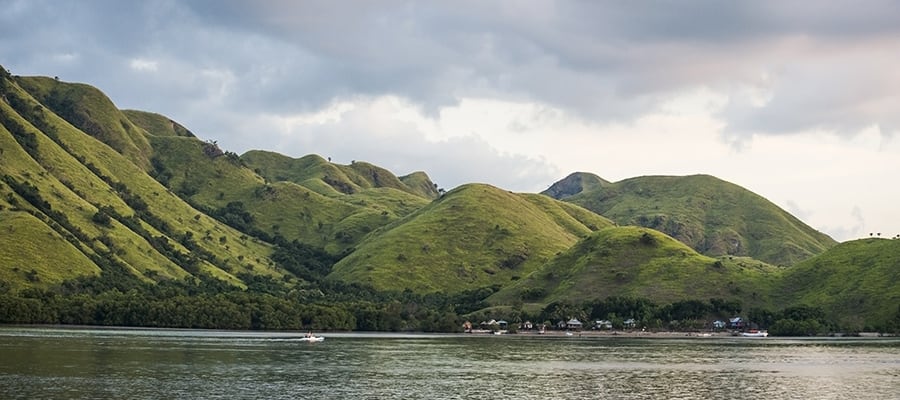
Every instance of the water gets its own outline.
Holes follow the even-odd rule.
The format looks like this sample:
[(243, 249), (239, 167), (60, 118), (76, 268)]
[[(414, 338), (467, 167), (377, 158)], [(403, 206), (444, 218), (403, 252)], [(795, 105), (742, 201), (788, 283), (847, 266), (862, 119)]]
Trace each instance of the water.
[(900, 399), (900, 339), (785, 339), (709, 338), (645, 339), (575, 337), (367, 334), (327, 334), (324, 343), (304, 343), (294, 340), (300, 335), (283, 333), (179, 330), (0, 327), (0, 399), (511, 399), (732, 399), (736, 398), (803, 399)]

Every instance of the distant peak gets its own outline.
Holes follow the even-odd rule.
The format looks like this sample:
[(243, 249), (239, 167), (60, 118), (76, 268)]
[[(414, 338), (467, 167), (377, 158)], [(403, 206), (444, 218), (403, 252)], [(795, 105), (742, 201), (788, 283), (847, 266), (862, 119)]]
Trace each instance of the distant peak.
[(611, 183), (592, 173), (582, 172), (574, 172), (561, 180), (556, 182), (547, 189), (541, 193), (556, 199), (562, 199), (573, 196), (582, 192), (590, 190), (594, 188), (610, 184)]

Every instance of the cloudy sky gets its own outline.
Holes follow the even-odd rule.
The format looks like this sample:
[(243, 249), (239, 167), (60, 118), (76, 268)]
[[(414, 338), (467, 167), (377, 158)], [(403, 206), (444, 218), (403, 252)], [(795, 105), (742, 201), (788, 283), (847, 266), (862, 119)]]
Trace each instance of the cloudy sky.
[(204, 140), (214, 140), (229, 151), (269, 150), (296, 157), (316, 153), (340, 163), (364, 159), (401, 175), (423, 169), (445, 190), (467, 182), (484, 182), (512, 191), (538, 192), (574, 171), (592, 172), (612, 182), (642, 175), (712, 174), (758, 193), (841, 242), (879, 232), (888, 238), (900, 233), (900, 22), (900, 7), (893, 1), (426, 1), (128, 1), (0, 0), (0, 63), (14, 74), (54, 76), (99, 87), (120, 107), (159, 112), (183, 124)]

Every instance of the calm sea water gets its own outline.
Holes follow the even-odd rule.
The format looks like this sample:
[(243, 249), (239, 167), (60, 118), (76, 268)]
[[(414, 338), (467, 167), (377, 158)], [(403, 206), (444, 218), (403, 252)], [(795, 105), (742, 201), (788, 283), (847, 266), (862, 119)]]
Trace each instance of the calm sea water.
[(250, 332), (134, 329), (92, 329), (0, 327), (0, 399), (511, 399), (727, 399), (742, 398), (781, 399), (900, 399), (900, 339), (781, 339), (713, 338), (647, 339), (568, 337), (441, 335), (326, 334), (324, 343), (297, 342), (297, 334)]

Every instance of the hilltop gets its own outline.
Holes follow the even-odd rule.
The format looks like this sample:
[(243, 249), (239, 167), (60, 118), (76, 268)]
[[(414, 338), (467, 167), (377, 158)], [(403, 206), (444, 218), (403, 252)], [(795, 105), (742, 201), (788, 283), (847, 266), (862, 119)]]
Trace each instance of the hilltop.
[[(813, 229), (789, 213), (762, 197), (739, 186), (708, 175), (686, 176), (648, 176), (632, 178), (610, 184), (596, 177), (594, 184), (584, 185), (581, 191), (570, 190), (560, 199), (579, 205), (611, 219), (620, 225), (637, 225), (659, 230), (686, 244), (700, 253), (711, 256), (729, 255), (751, 257), (775, 265), (788, 266), (823, 252), (836, 244), (835, 240)], [(550, 195), (559, 194), (559, 190), (548, 190), (543, 193)], [(556, 184), (550, 188), (562, 186)]]
[[(16, 322), (278, 329), (457, 330), (465, 316), (484, 315), (555, 319), (584, 313), (591, 303), (603, 318), (602, 302), (643, 306), (645, 318), (692, 318), (694, 327), (711, 313), (753, 312), (764, 319), (790, 307), (805, 307), (826, 326), (891, 328), (900, 324), (896, 283), (897, 240), (869, 240), (839, 244), (754, 193), (711, 176), (641, 177), (611, 183), (591, 173), (574, 173), (541, 194), (512, 192), (485, 184), (464, 184), (445, 193), (423, 170), (401, 175), (362, 160), (340, 165), (313, 153), (296, 158), (260, 149), (236, 155), (165, 116), (139, 110), (121, 110), (96, 87), (49, 78), (13, 76), (0, 67), (0, 322)], [(672, 312), (674, 305), (692, 312)]]
[(611, 225), (608, 220), (581, 208), (538, 195), (513, 193), (483, 184), (468, 184), (457, 188), (405, 218), (374, 232), (351, 254), (336, 264), (330, 278), (368, 284), (383, 290), (444, 291), (458, 291), (494, 285), (505, 285), (529, 274), (539, 268), (558, 252), (565, 250), (583, 236), (594, 230)]

